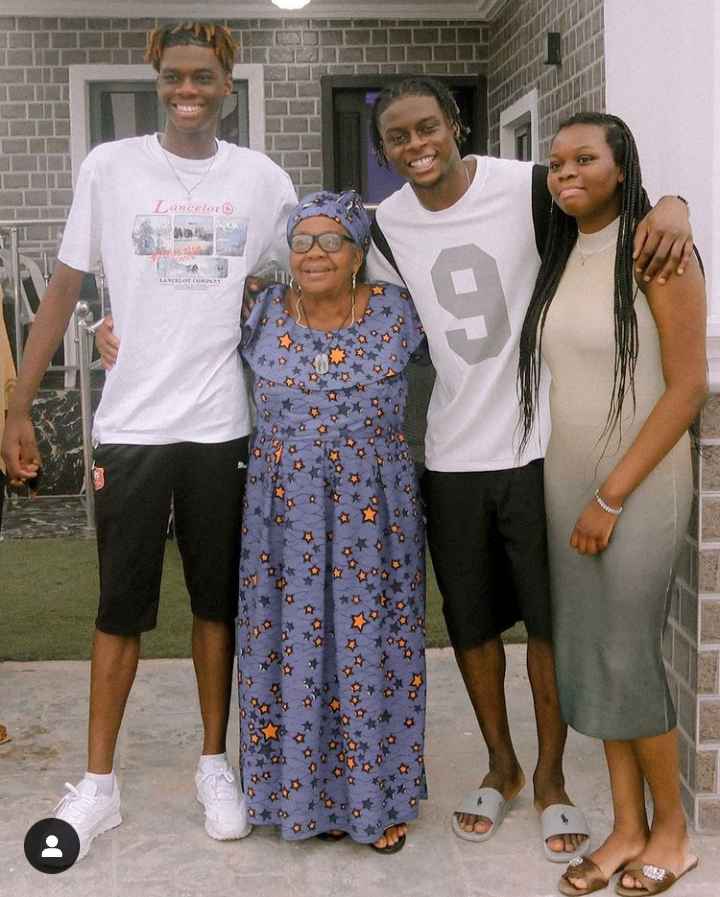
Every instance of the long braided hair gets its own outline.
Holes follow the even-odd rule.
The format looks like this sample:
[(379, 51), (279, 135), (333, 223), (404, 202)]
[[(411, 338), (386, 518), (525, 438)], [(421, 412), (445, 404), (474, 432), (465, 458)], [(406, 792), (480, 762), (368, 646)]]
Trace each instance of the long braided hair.
[[(628, 126), (618, 117), (604, 113), (580, 112), (562, 122), (557, 132), (576, 124), (602, 126), (615, 162), (624, 174), (619, 186), (621, 201), (614, 273), (614, 316), (615, 348), (613, 387), (607, 419), (599, 440), (605, 438), (605, 451), (616, 427), (621, 426), (623, 403), (629, 391), (635, 408), (634, 376), (638, 351), (638, 329), (634, 302), (637, 288), (634, 279), (633, 240), (636, 227), (651, 207), (642, 184), (640, 163), (634, 138)], [(548, 312), (569, 257), (578, 237), (578, 228), (575, 218), (567, 215), (553, 201), (548, 235), (540, 269), (521, 333), (518, 378), (522, 430), (521, 451), (526, 447), (533, 428), (540, 388), (542, 337)]]
[(445, 84), (426, 76), (412, 76), (391, 84), (382, 90), (376, 98), (372, 109), (370, 130), (373, 147), (379, 166), (388, 167), (383, 140), (380, 131), (379, 123), (382, 113), (396, 100), (406, 96), (430, 96), (435, 98), (448, 123), (455, 134), (457, 143), (461, 144), (470, 133), (470, 128), (463, 123), (457, 103)]
[(227, 27), (207, 22), (185, 21), (156, 28), (149, 33), (145, 55), (145, 59), (159, 72), (163, 52), (170, 47), (188, 45), (204, 46), (213, 50), (225, 73), (232, 73), (237, 44)]

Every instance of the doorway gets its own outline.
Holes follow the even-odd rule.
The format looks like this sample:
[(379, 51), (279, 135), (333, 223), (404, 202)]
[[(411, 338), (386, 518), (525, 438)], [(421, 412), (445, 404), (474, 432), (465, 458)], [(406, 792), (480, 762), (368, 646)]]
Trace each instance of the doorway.
[[(390, 169), (380, 166), (375, 156), (370, 136), (371, 109), (382, 88), (409, 76), (405, 75), (374, 76), (359, 75), (355, 76), (325, 76), (322, 80), (323, 182), (327, 188), (336, 191), (354, 188), (372, 208), (403, 184), (403, 180)], [(484, 76), (467, 76), (441, 77), (436, 78), (449, 87), (459, 107), (462, 119), (472, 130), (462, 147), (463, 153), (485, 153), (487, 145), (487, 84)]]

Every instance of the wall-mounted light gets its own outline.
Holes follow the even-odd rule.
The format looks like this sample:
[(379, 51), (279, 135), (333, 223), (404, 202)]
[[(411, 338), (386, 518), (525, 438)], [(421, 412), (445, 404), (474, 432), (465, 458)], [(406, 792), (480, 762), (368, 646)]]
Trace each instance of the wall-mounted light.
[(307, 5), (311, 0), (272, 0), (272, 3), (279, 8), (289, 10), (295, 10), (300, 9)]
[(561, 33), (557, 32), (549, 32), (546, 36), (546, 58), (543, 62), (548, 65), (561, 65), (562, 60), (561, 51)]

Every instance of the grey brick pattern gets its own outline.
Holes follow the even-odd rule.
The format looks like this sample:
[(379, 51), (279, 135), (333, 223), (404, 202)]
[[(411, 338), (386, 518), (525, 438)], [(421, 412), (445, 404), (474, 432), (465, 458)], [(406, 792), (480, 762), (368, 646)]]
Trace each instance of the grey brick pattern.
[(269, 155), (289, 173), (301, 193), (319, 189), (322, 184), (320, 78), (325, 75), (394, 74), (411, 73), (474, 75), (487, 71), (488, 29), (473, 22), (439, 21), (310, 20), (265, 20), (228, 22), (240, 44), (239, 63), (262, 63), (265, 67), (266, 117), (266, 149)]
[[(262, 63), (265, 69), (266, 150), (271, 157), (288, 171), (300, 193), (320, 188), (322, 182), (320, 80), (323, 75), (374, 74), (423, 72), (438, 74), (479, 74), (487, 71), (489, 31), (476, 22), (448, 21), (248, 19), (226, 21), (239, 44), (238, 63)], [(97, 18), (53, 18), (0, 16), (0, 219), (63, 217), (71, 202), (70, 127), (67, 66), (74, 64), (142, 64), (146, 32), (158, 23), (158, 19)], [(52, 241), (54, 235), (39, 226), (29, 232), (30, 241)]]
[(693, 632), (697, 655), (697, 721), (696, 746), (689, 784), (693, 791), (696, 824), (700, 830), (720, 831), (720, 396), (714, 395), (709, 399), (701, 416), (701, 451), (699, 461), (699, 498), (700, 504), (698, 568), (698, 599)]
[[(311, 19), (227, 19), (240, 46), (238, 62), (264, 64), (265, 76), (266, 152), (289, 172), (300, 193), (319, 188), (322, 180), (320, 77), (326, 75), (392, 74), (421, 72), (430, 74), (489, 75), (490, 152), (498, 153), (499, 112), (535, 85), (540, 90), (541, 157), (560, 117), (579, 107), (603, 108), (604, 72), (602, 41), (602, 0), (513, 0), (490, 26), (471, 21), (341, 20)], [(62, 217), (71, 201), (69, 138), (68, 65), (142, 63), (146, 31), (158, 23), (157, 19), (15, 17), (0, 17), (0, 218)], [(544, 36), (549, 29), (563, 32), (563, 65), (559, 68), (543, 66)], [(32, 240), (51, 241), (54, 235), (39, 227), (28, 233)]]
[[(560, 121), (574, 112), (582, 110), (604, 111), (605, 105), (605, 79), (603, 33), (603, 0), (511, 0), (493, 23), (490, 32), (490, 54), (488, 60), (489, 96), (490, 154), (499, 154), (499, 113), (535, 86), (539, 90), (540, 162), (548, 156), (550, 141)], [(562, 65), (556, 66), (544, 64), (547, 32), (561, 32)]]
[(689, 529), (685, 537), (685, 547), (679, 562), (671, 599), (670, 614), (663, 645), (668, 679), (677, 710), (678, 720), (682, 799), (688, 816), (696, 825), (698, 821), (697, 796), (715, 777), (710, 775), (707, 765), (713, 762), (709, 752), (698, 752), (698, 723), (699, 711), (697, 694), (712, 672), (703, 668), (703, 655), (699, 652), (698, 629), (698, 589), (701, 576), (698, 551), (698, 501), (697, 470), (699, 459), (695, 451), (696, 482), (695, 496)]

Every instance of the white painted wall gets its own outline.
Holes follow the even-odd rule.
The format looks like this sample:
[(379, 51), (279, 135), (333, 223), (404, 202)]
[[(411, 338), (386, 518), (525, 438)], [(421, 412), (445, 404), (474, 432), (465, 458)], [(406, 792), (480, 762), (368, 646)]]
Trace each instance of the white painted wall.
[(539, 133), (538, 110), (539, 95), (536, 87), (518, 99), (515, 103), (500, 112), (500, 157), (511, 159), (515, 159), (515, 130), (521, 123), (529, 122), (530, 128), (531, 159), (536, 162), (540, 162), (539, 151)]
[(689, 199), (696, 242), (705, 262), (708, 285), (711, 380), (713, 391), (720, 391), (720, 3), (714, 0), (605, 0), (606, 109), (626, 120), (636, 137), (643, 167), (643, 177), (652, 201), (665, 193), (678, 193)]

